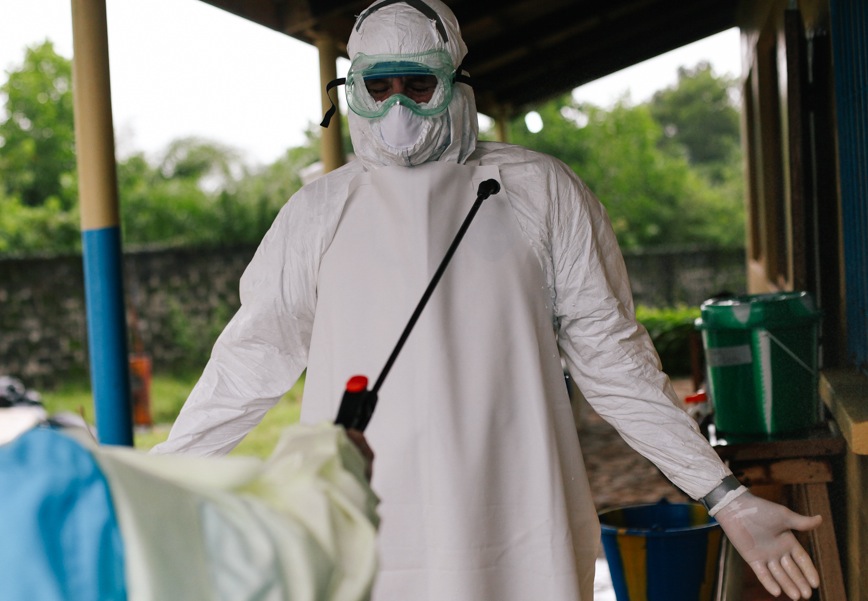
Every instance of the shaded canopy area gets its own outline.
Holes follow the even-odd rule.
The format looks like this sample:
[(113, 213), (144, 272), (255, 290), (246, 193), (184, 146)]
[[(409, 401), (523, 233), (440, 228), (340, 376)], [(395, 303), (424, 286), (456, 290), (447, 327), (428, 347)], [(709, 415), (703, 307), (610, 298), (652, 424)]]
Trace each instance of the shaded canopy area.
[[(513, 115), (534, 104), (634, 64), (736, 26), (738, 0), (690, 0), (682, 3), (663, 0), (445, 0), (455, 13), (461, 25), (464, 38), (470, 50), (464, 65), (474, 79), (479, 110), (490, 115)], [(370, 0), (202, 0), (207, 3), (305, 42), (313, 44), (325, 39), (333, 40), (339, 51), (345, 55), (345, 45), (356, 17), (370, 4)]]

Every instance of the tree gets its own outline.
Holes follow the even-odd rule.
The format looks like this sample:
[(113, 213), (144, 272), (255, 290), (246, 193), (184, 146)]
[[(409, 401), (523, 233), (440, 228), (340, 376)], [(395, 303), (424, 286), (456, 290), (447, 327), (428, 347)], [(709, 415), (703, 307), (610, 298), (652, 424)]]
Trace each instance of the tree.
[(196, 138), (186, 138), (172, 142), (154, 167), (142, 154), (133, 155), (118, 164), (118, 182), (124, 239), (127, 244), (219, 245), (258, 242), (270, 226), (277, 213), (291, 195), (301, 187), (300, 170), (316, 160), (316, 136), (309, 132), (306, 146), (289, 149), (284, 156), (267, 167), (251, 171), (241, 160), (237, 151), (214, 142)]
[(81, 239), (78, 209), (64, 210), (59, 206), (59, 200), (55, 197), (50, 198), (44, 205), (33, 207), (24, 205), (17, 197), (5, 197), (0, 187), (0, 256), (23, 256), (38, 253), (62, 253), (79, 252)]
[(577, 104), (568, 96), (548, 103), (537, 109), (543, 120), (543, 129), (534, 134), (529, 133), (522, 122), (512, 124), (511, 138), (518, 143), (550, 154), (564, 161), (582, 178), (606, 206), (616, 234), (623, 249), (688, 241), (690, 229), (687, 224), (689, 217), (680, 200), (692, 195), (684, 159), (663, 154), (658, 147), (662, 132), (645, 107), (631, 107), (624, 98), (608, 111), (590, 104)]
[(237, 198), (239, 205), (246, 207), (250, 221), (246, 226), (251, 236), (261, 238), (273, 221), (279, 210), (294, 193), (302, 187), (302, 173), (304, 169), (319, 160), (319, 132), (311, 126), (306, 133), (307, 140), (304, 145), (287, 150), (285, 154), (271, 165), (250, 174), (239, 183)]
[(216, 142), (196, 137), (187, 137), (171, 141), (158, 166), (159, 173), (166, 179), (179, 179), (195, 181), (202, 188), (214, 190), (218, 189), (229, 190), (234, 188), (238, 180), (246, 174), (247, 169), (236, 150)]
[(22, 66), (8, 73), (8, 79), (0, 89), (0, 94), (5, 97), (6, 113), (0, 124), (0, 164), (6, 196), (18, 198), (25, 206), (39, 207), (54, 199), (63, 210), (74, 206), (77, 193), (72, 90), (71, 79), (71, 62), (56, 53), (50, 40), (39, 45), (27, 48)]
[(740, 139), (739, 110), (735, 100), (736, 78), (715, 75), (708, 62), (701, 62), (692, 68), (682, 67), (678, 69), (678, 80), (675, 85), (656, 92), (649, 104), (652, 116), (662, 126), (665, 136), (662, 146), (672, 153), (685, 153), (688, 160), (693, 166), (703, 166), (712, 178), (719, 179), (722, 175), (719, 171), (739, 153)]
[(539, 114), (544, 127), (536, 133), (528, 131), (524, 118), (513, 120), (508, 126), (508, 137), (511, 142), (557, 157), (571, 167), (578, 173), (582, 173), (581, 168), (588, 162), (590, 149), (582, 141), (584, 136), (582, 130), (588, 119), (587, 114), (573, 102), (569, 95), (565, 95), (535, 107), (535, 111)]
[(736, 153), (730, 153), (716, 165), (717, 180), (711, 181), (704, 169), (690, 164), (683, 146), (670, 146), (663, 127), (655, 118), (649, 104), (631, 105), (628, 97), (621, 98), (610, 110), (588, 104), (578, 104), (567, 95), (535, 108), (542, 118), (543, 129), (536, 133), (530, 133), (521, 119), (510, 123), (510, 140), (560, 158), (584, 180), (605, 205), (622, 248), (701, 243), (734, 246), (743, 245), (744, 217), (740, 174), (741, 162)]
[(191, 137), (172, 141), (155, 167), (140, 152), (118, 163), (118, 186), (124, 239), (127, 244), (164, 244), (187, 245), (237, 242), (232, 236), (227, 234), (227, 229), (236, 228), (240, 218), (234, 207), (233, 195), (239, 180), (246, 174), (246, 167), (235, 150), (211, 141)]
[[(305, 146), (288, 150), (285, 156), (266, 168), (251, 170), (236, 150), (212, 141), (187, 137), (173, 141), (154, 165), (140, 152), (117, 162), (119, 200), (124, 241), (128, 244), (164, 244), (187, 245), (248, 243), (260, 240), (282, 205), (301, 185), (300, 170), (318, 159), (319, 131), (310, 128)], [(70, 61), (56, 54), (49, 41), (25, 51), (24, 64), (9, 73), (8, 79), (0, 88), (6, 106), (0, 121), (0, 255), (17, 255), (38, 252), (79, 252), (80, 243)]]

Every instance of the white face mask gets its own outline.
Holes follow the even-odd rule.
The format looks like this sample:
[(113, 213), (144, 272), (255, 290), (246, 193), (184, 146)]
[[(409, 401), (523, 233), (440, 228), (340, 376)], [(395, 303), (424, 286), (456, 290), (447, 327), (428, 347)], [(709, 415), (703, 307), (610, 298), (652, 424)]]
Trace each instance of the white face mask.
[(413, 112), (401, 104), (395, 104), (379, 121), (379, 134), (387, 146), (399, 151), (403, 151), (415, 146), (426, 131), (425, 125), (429, 120)]
[(354, 147), (358, 156), (369, 166), (395, 165), (402, 166), (412, 166), (439, 159), (445, 149), (450, 145), (452, 126), (449, 111), (433, 117), (419, 117), (405, 107), (395, 104), (382, 118), (372, 119), (364, 118), (351, 111), (348, 116)]

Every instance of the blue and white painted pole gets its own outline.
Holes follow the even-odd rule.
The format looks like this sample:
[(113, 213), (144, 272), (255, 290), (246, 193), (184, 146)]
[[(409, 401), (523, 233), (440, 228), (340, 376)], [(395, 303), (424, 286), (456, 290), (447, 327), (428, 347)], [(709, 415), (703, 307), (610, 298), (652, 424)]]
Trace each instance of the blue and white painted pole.
[(131, 392), (130, 388), (120, 229), (111, 102), (105, 0), (72, 0), (74, 109), (85, 286), (91, 383), (93, 391), (97, 433), (100, 444), (133, 446)]

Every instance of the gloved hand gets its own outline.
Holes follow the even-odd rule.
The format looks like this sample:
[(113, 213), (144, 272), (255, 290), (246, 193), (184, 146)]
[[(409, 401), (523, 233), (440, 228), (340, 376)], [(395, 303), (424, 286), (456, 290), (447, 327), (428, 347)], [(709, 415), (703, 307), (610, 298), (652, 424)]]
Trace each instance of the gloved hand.
[(742, 557), (751, 567), (762, 584), (771, 595), (778, 596), (782, 591), (793, 600), (811, 598), (812, 588), (819, 587), (819, 575), (809, 555), (796, 539), (791, 530), (810, 531), (822, 524), (822, 515), (810, 517), (800, 515), (781, 505), (757, 497), (748, 492), (744, 492), (724, 506), (714, 516), (730, 541)]

